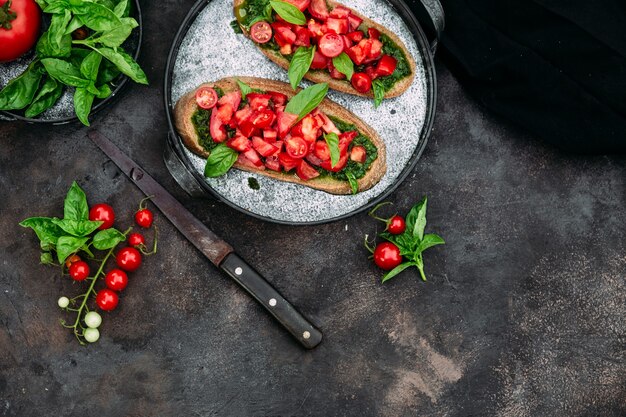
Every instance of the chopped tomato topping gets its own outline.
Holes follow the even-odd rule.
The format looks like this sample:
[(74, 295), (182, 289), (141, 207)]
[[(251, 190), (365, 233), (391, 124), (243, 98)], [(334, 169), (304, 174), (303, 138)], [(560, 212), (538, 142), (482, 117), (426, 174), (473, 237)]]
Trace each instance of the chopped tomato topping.
[(228, 146), (233, 149), (240, 152), (245, 152), (251, 148), (251, 143), (249, 139), (245, 136), (243, 136), (240, 132), (232, 138), (228, 140), (227, 145)]
[(360, 43), (352, 47), (347, 49), (345, 52), (351, 59), (355, 64), (360, 65), (364, 62), (367, 56), (366, 53), (361, 45), (361, 42), (365, 40), (361, 40)]
[(363, 146), (357, 145), (352, 148), (350, 154), (350, 159), (361, 164), (365, 162), (367, 158), (367, 154), (365, 149)]
[(292, 136), (285, 139), (285, 146), (287, 153), (290, 157), (299, 159), (303, 158), (307, 155), (309, 148), (308, 144), (303, 138), (296, 136)]
[(318, 117), (319, 116), (322, 123), (322, 129), (327, 133), (334, 133), (338, 135), (342, 134), (341, 133), (336, 127), (334, 123), (331, 121), (329, 117), (322, 113), (318, 113)]
[[(297, 35), (292, 31), (292, 26), (288, 23), (281, 22), (277, 21), (277, 22), (272, 23), (272, 27), (275, 33), (275, 39), (279, 45), (284, 44), (292, 44), (295, 42)], [(282, 41), (282, 43), (278, 41)]]
[(330, 159), (330, 150), (325, 140), (319, 140), (315, 142), (314, 152), (315, 156), (317, 156), (320, 160), (325, 161)]
[(276, 117), (272, 111), (268, 109), (257, 112), (255, 112), (252, 116), (250, 120), (251, 122), (256, 128), (263, 129), (270, 127), (273, 123)]
[(380, 37), (380, 31), (375, 28), (368, 28), (368, 36), (371, 40), (372, 39), (378, 40)]
[(247, 106), (242, 109), (236, 112), (234, 118), (235, 122), (239, 125), (240, 125), (251, 117), (253, 113), (252, 109), (248, 106)]
[(312, 36), (319, 38), (319, 37), (323, 36), (326, 32), (324, 29), (323, 25), (317, 22), (313, 19), (310, 19), (307, 25), (308, 29)]
[(269, 91), (265, 93), (269, 95), (270, 95), (271, 99), (275, 106), (283, 106), (287, 103), (287, 99), (288, 99), (286, 95), (278, 92)]
[(283, 167), (284, 171), (290, 171), (294, 169), (299, 165), (300, 161), (300, 159), (293, 158), (286, 153), (280, 153), (278, 156), (280, 163)]
[(346, 166), (348, 158), (347, 154), (343, 154), (340, 158), (337, 164), (338, 165), (332, 166), (331, 164), (331, 160), (329, 159), (322, 162), (320, 166), (325, 169), (332, 172), (338, 172), (340, 171)]
[(226, 141), (227, 137), (226, 131), (223, 123), (218, 116), (218, 112), (215, 110), (213, 110), (211, 116), (209, 125), (211, 137), (213, 138), (214, 142), (220, 143)]
[(351, 82), (353, 87), (359, 92), (364, 94), (369, 92), (372, 87), (372, 80), (366, 73), (361, 72), (357, 73), (354, 73)]
[(258, 43), (261, 44), (267, 43), (271, 40), (273, 32), (271, 27), (269, 23), (265, 21), (261, 21), (256, 23), (251, 27), (250, 31), (250, 35), (253, 40)]
[(348, 17), (350, 31), (356, 31), (359, 27), (363, 21), (364, 20), (359, 17), (354, 15), (355, 14), (350, 14)]
[(267, 141), (276, 141), (276, 140), (278, 136), (278, 132), (274, 129), (264, 129), (263, 132), (263, 138)]
[(316, 19), (324, 21), (329, 18), (329, 13), (327, 5), (325, 0), (312, 0), (308, 8), (310, 15)]
[(287, 134), (298, 118), (298, 116), (287, 112), (277, 111), (277, 121), (279, 137), (283, 138)]
[(325, 56), (329, 58), (333, 58), (339, 55), (343, 52), (344, 48), (344, 43), (343, 38), (339, 35), (335, 33), (328, 33), (320, 38), (318, 45), (320, 52)]
[(316, 49), (311, 66), (311, 69), (315, 69), (317, 70), (326, 68), (328, 64), (329, 60), (329, 59), (322, 54)]
[(280, 166), (280, 164), (278, 156), (270, 156), (265, 159), (265, 166), (267, 169), (279, 172), (281, 171)]
[(268, 108), (271, 97), (272, 98), (270, 94), (249, 93), (246, 98), (251, 108), (255, 111), (261, 111)]
[(382, 49), (383, 45), (382, 42), (376, 39), (372, 39), (370, 45), (370, 51), (368, 57), (371, 59), (377, 59), (382, 53)]
[(294, 45), (301, 46), (309, 47), (311, 43), (310, 40), (310, 33), (308, 29), (302, 26), (297, 26), (295, 29), (296, 36), (296, 40), (294, 41)]
[(233, 111), (237, 111), (239, 108), (242, 96), (241, 97), (241, 92), (238, 90), (226, 94), (219, 99), (218, 104), (219, 106), (226, 105), (230, 105)]
[[(237, 162), (239, 165), (248, 167), (253, 169), (260, 170), (264, 170), (265, 168), (264, 164), (259, 160), (257, 155), (258, 162), (255, 162), (251, 160), (246, 156), (247, 152), (245, 153), (240, 153), (238, 157)], [(253, 148), (251, 151), (254, 152)]]
[(324, 162), (313, 153), (309, 153), (305, 158), (305, 160), (314, 166), (319, 166)]
[(301, 160), (297, 168), (296, 173), (299, 178), (305, 181), (318, 177), (320, 174), (316, 169), (312, 167), (305, 161)]
[(359, 31), (355, 31), (348, 33), (346, 36), (353, 42), (357, 43), (361, 41), (364, 37), (364, 36), (363, 32)]
[(218, 97), (216, 92), (213, 88), (209, 87), (202, 87), (197, 90), (195, 96), (196, 102), (200, 108), (204, 109), (208, 109), (214, 108), (218, 101)]
[(330, 12), (330, 17), (339, 18), (346, 18), (351, 14), (351, 10), (345, 7), (341, 6), (337, 6), (331, 11)]
[(393, 74), (397, 66), (397, 60), (393, 57), (389, 55), (383, 55), (376, 67), (376, 72), (378, 76), (387, 76)]
[(264, 140), (257, 136), (252, 138), (252, 146), (261, 156), (266, 157), (273, 155), (278, 151), (278, 149)]
[(344, 34), (348, 33), (349, 29), (348, 18), (339, 18), (329, 17), (326, 23), (328, 30), (333, 32), (337, 34)]
[(295, 6), (301, 11), (302, 11), (306, 10), (310, 3), (310, 0), (284, 0), (289, 3), (290, 3)]
[(251, 120), (248, 119), (239, 125), (239, 129), (241, 130), (242, 134), (246, 136), (247, 137), (251, 137), (257, 135), (258, 131), (258, 128), (254, 126), (254, 125)]
[(259, 167), (263, 166), (263, 162), (262, 162), (260, 157), (256, 150), (251, 148), (244, 152), (243, 153), (244, 156), (254, 164), (255, 164), (255, 166)]

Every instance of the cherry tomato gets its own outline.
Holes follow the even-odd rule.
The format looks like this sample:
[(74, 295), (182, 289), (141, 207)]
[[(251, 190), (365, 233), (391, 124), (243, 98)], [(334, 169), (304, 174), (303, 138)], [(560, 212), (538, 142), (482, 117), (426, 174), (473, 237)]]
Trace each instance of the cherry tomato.
[(72, 279), (76, 281), (82, 281), (86, 279), (89, 275), (90, 269), (87, 263), (83, 261), (78, 261), (71, 264), (69, 268), (69, 274)]
[(320, 38), (318, 45), (321, 54), (328, 58), (333, 58), (339, 56), (343, 52), (345, 44), (343, 39), (340, 35), (333, 33), (328, 33)]
[(387, 231), (392, 234), (394, 235), (398, 235), (403, 233), (404, 232), (406, 228), (406, 224), (404, 218), (398, 215), (394, 215), (391, 219), (388, 220)]
[(129, 235), (128, 241), (130, 245), (135, 247), (140, 246), (145, 244), (145, 241), (144, 236), (138, 233), (133, 233)]
[(285, 145), (287, 154), (293, 158), (299, 159), (303, 158), (307, 155), (308, 151), (308, 145), (306, 141), (300, 137), (294, 136), (285, 140)]
[(135, 220), (138, 225), (144, 228), (148, 228), (152, 225), (153, 219), (153, 213), (148, 209), (141, 209), (135, 213)]
[(94, 221), (102, 221), (103, 223), (97, 228), (100, 230), (108, 229), (112, 227), (114, 223), (115, 217), (114, 209), (110, 205), (106, 204), (96, 204), (90, 209), (89, 214), (89, 220)]
[(141, 253), (136, 249), (131, 247), (127, 247), (122, 249), (117, 253), (116, 258), (116, 262), (119, 268), (125, 271), (131, 272), (136, 270), (141, 264), (142, 260)]
[(106, 311), (110, 311), (116, 308), (119, 302), (119, 298), (117, 294), (113, 291), (109, 289), (102, 289), (97, 293), (96, 298), (96, 303), (100, 309)]
[(128, 282), (128, 278), (127, 274), (123, 271), (119, 269), (113, 269), (106, 274), (105, 279), (105, 283), (108, 288), (115, 291), (121, 291), (126, 288)]
[(377, 245), (374, 252), (374, 261), (376, 265), (380, 268), (384, 270), (391, 270), (393, 269), (402, 263), (402, 257), (399, 248), (394, 244), (390, 242), (384, 242)]
[(262, 44), (266, 43), (270, 41), (273, 33), (271, 25), (265, 21), (259, 21), (252, 26), (250, 30), (250, 35), (253, 40), (258, 43)]
[(353, 74), (351, 81), (353, 87), (359, 92), (364, 94), (370, 92), (372, 85), (372, 79), (366, 73), (358, 72)]
[(216, 106), (218, 101), (218, 97), (217, 93), (213, 88), (209, 87), (200, 87), (196, 92), (195, 96), (197, 105), (203, 109), (211, 109)]
[(0, 7), (4, 13), (0, 13), (0, 47), (0, 62), (6, 62), (15, 60), (31, 49), (35, 44), (38, 38), (41, 24), (41, 10), (34, 0), (0, 0)]
[(81, 259), (78, 255), (74, 254), (75, 255), (71, 255), (68, 259), (67, 257), (65, 264), (68, 269), (72, 264), (76, 262), (81, 261)]

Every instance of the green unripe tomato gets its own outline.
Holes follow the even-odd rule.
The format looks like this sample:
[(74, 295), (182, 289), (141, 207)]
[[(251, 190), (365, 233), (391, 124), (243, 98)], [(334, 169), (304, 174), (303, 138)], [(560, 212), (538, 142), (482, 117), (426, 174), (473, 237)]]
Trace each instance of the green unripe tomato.
[(91, 311), (85, 315), (84, 321), (87, 326), (94, 329), (98, 328), (102, 322), (102, 318), (97, 312), (93, 311)]
[(67, 308), (69, 305), (70, 301), (67, 297), (63, 296), (58, 299), (58, 306), (63, 309)]
[(99, 339), (100, 335), (99, 330), (95, 328), (86, 328), (84, 332), (84, 337), (87, 342), (92, 343), (96, 342)]

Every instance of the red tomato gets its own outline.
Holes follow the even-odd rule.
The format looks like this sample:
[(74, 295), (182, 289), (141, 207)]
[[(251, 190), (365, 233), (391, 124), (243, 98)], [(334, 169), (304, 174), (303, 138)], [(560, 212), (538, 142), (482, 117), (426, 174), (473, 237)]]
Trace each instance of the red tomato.
[(344, 50), (344, 42), (343, 37), (339, 35), (334, 33), (328, 33), (320, 38), (318, 46), (321, 53), (325, 56), (329, 58), (333, 58), (339, 56)]
[(128, 278), (127, 274), (123, 271), (119, 269), (113, 269), (106, 274), (105, 279), (105, 283), (108, 288), (115, 291), (121, 291), (126, 288), (128, 282)]
[(329, 12), (326, 0), (311, 0), (311, 4), (310, 4), (308, 9), (311, 15), (316, 19), (324, 21), (329, 17)]
[(106, 204), (96, 204), (90, 209), (89, 214), (89, 220), (94, 221), (100, 221), (104, 222), (97, 229), (101, 230), (107, 229), (112, 227), (115, 219), (115, 215), (114, 210), (110, 205)]
[(328, 58), (327, 58), (316, 49), (314, 55), (313, 60), (310, 67), (312, 69), (323, 69), (327, 67), (328, 63)]
[(302, 160), (300, 164), (297, 168), (296, 173), (299, 178), (305, 181), (318, 177), (320, 174), (315, 168), (311, 167), (308, 163), (303, 160)]
[(374, 39), (378, 40), (380, 37), (380, 31), (374, 28), (368, 28), (368, 36), (370, 39)]
[(117, 306), (119, 301), (119, 297), (115, 292), (110, 289), (103, 289), (98, 292), (96, 296), (96, 303), (101, 310), (108, 311), (114, 310)]
[(270, 127), (273, 123), (275, 119), (274, 113), (270, 110), (264, 110), (254, 114), (251, 119), (251, 122), (256, 128), (263, 129)]
[(69, 274), (72, 279), (76, 281), (82, 281), (86, 279), (89, 275), (90, 269), (87, 263), (83, 261), (78, 261), (71, 264), (69, 268)]
[(72, 264), (76, 262), (81, 261), (81, 259), (78, 255), (74, 254), (67, 258), (65, 264), (68, 269), (71, 265)]
[(116, 262), (119, 267), (124, 270), (130, 272), (134, 271), (140, 267), (142, 260), (141, 253), (136, 249), (131, 247), (127, 247), (122, 249), (117, 253), (116, 258)]
[(294, 158), (299, 159), (303, 158), (307, 155), (308, 151), (308, 146), (306, 142), (302, 137), (293, 136), (285, 139), (285, 147), (288, 155)]
[(273, 33), (272, 28), (268, 22), (264, 21), (259, 21), (252, 26), (250, 30), (250, 35), (253, 40), (258, 43), (262, 44), (266, 43), (270, 41)]
[(3, 16), (11, 16), (5, 21), (0, 20), (0, 54), (0, 62), (6, 62), (15, 60), (30, 50), (35, 44), (38, 38), (41, 22), (41, 10), (34, 0), (13, 0), (11, 3), (6, 0), (0, 0), (0, 7), (4, 10)]
[(359, 92), (364, 94), (370, 92), (372, 85), (372, 80), (366, 73), (362, 73), (354, 73), (351, 82), (353, 87)]
[(325, 141), (321, 140), (317, 140), (315, 144), (314, 151), (315, 156), (317, 156), (320, 160), (325, 161), (331, 160), (330, 159), (330, 150), (328, 145)]
[(286, 2), (290, 3), (295, 6), (301, 11), (304, 11), (309, 5), (311, 1), (309, 0), (286, 0)]
[(133, 233), (129, 235), (128, 241), (131, 246), (140, 246), (145, 244), (145, 241), (144, 236), (138, 233)]
[(216, 106), (218, 101), (218, 97), (217, 93), (213, 88), (209, 87), (200, 87), (196, 92), (195, 99), (196, 97), (196, 104), (203, 109), (211, 109)]
[(392, 74), (395, 70), (397, 66), (397, 60), (393, 57), (389, 55), (383, 55), (376, 67), (376, 73), (380, 76), (388, 76)]
[(367, 154), (365, 148), (362, 146), (358, 145), (353, 147), (350, 153), (350, 158), (351, 160), (359, 163), (363, 163), (365, 162), (367, 158)]
[(144, 209), (137, 211), (135, 214), (135, 220), (138, 225), (144, 228), (148, 228), (151, 227), (153, 220), (153, 213), (148, 209)]
[(380, 268), (384, 270), (391, 270), (393, 269), (402, 263), (402, 257), (399, 248), (394, 244), (390, 242), (384, 242), (377, 245), (374, 252), (374, 261), (376, 265)]
[(406, 228), (406, 224), (404, 218), (398, 215), (396, 215), (392, 217), (392, 218), (388, 220), (387, 227), (387, 231), (390, 233), (394, 235), (398, 235), (403, 233), (404, 232)]

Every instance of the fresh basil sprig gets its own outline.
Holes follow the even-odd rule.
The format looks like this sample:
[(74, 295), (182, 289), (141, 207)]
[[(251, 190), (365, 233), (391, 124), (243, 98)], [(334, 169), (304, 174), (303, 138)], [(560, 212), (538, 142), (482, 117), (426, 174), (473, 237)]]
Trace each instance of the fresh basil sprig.
[(385, 231), (379, 236), (399, 247), (401, 255), (408, 260), (388, 272), (383, 277), (382, 282), (386, 282), (408, 268), (414, 266), (418, 269), (422, 280), (426, 282), (426, 276), (424, 270), (423, 252), (433, 246), (445, 244), (445, 241), (439, 236), (435, 234), (425, 234), (427, 205), (427, 199), (425, 196), (419, 203), (412, 208), (406, 217), (406, 229), (401, 235), (394, 235)]
[(348, 171), (345, 172), (347, 173), (345, 173), (351, 187), (352, 194), (354, 195), (358, 193), (358, 182), (356, 178), (352, 172)]
[(319, 83), (311, 86), (301, 91), (292, 98), (288, 103), (284, 111), (298, 116), (297, 121), (301, 120), (312, 111), (319, 106), (325, 97), (328, 91), (328, 83)]
[(323, 136), (330, 150), (331, 166), (335, 167), (339, 161), (340, 157), (339, 142), (339, 138), (337, 134), (332, 132)]
[(332, 61), (335, 68), (340, 72), (345, 75), (349, 81), (350, 81), (354, 73), (354, 63), (346, 53), (342, 52), (339, 56), (335, 57)]
[(307, 23), (305, 15), (298, 8), (292, 4), (287, 2), (281, 1), (273, 0), (269, 2), (271, 6), (282, 19), (289, 23), (300, 25), (304, 25)]
[(237, 83), (241, 92), (242, 96), (242, 100), (245, 100), (248, 94), (252, 93), (253, 91), (253, 89), (247, 84), (237, 79)]
[(375, 108), (379, 107), (381, 105), (384, 98), (385, 92), (385, 88), (381, 80), (377, 79), (373, 81), (372, 86), (375, 100), (374, 101)]
[(228, 172), (238, 159), (238, 152), (223, 144), (218, 144), (211, 152), (206, 162), (204, 175), (209, 178), (213, 178), (221, 176)]
[(302, 79), (309, 70), (314, 57), (316, 46), (308, 47), (300, 46), (293, 55), (288, 72), (290, 83), (293, 89), (296, 90)]

